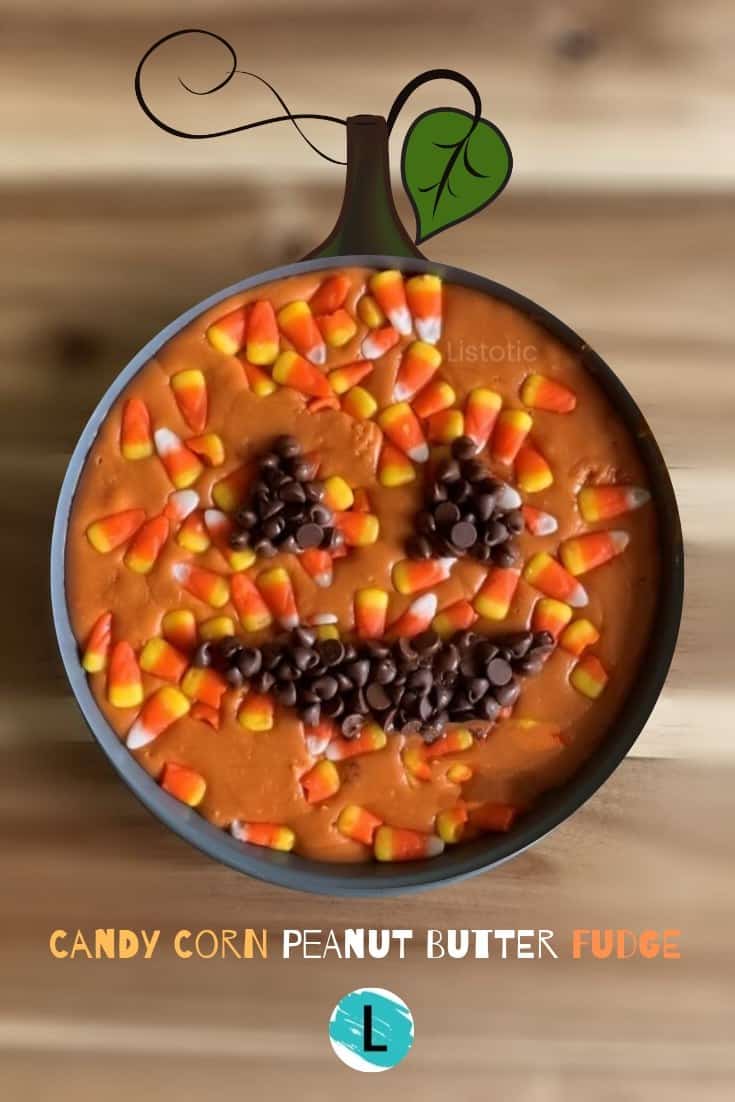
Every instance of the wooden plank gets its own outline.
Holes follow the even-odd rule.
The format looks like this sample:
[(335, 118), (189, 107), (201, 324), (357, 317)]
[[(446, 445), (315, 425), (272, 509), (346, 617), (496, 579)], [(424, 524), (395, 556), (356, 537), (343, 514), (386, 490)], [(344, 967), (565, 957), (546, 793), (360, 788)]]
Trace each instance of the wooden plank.
[[(291, 0), (243, 5), (221, 0), (205, 21), (197, 5), (167, 2), (152, 9), (140, 0), (116, 8), (112, 19), (106, 6), (78, 0), (57, 8), (42, 0), (3, 0), (4, 27), (0, 87), (9, 152), (0, 170), (6, 178), (91, 178), (118, 174), (132, 178), (230, 177), (280, 181), (288, 173), (335, 180), (335, 170), (312, 155), (286, 125), (215, 143), (182, 143), (155, 130), (139, 111), (131, 92), (132, 72), (145, 49), (159, 37), (180, 27), (203, 22), (236, 43), (242, 68), (255, 68), (272, 82), (296, 110), (333, 113), (332, 88), (339, 89), (339, 113), (385, 112), (400, 87), (416, 73), (433, 66), (456, 67), (472, 76), (484, 94), (487, 112), (508, 134), (516, 156), (515, 190), (571, 186), (589, 190), (647, 188), (668, 192), (695, 186), (715, 190), (731, 187), (735, 174), (735, 151), (725, 138), (731, 123), (733, 10), (729, 0), (706, 0), (694, 7), (685, 0), (654, 0), (644, 5), (628, 0), (612, 5), (596, 0), (552, 7), (525, 0), (509, 5), (479, 5), (469, 0), (448, 6), (408, 0), (398, 8), (384, 0), (349, 8), (324, 0), (304, 6)], [(159, 109), (182, 126), (209, 130), (273, 111), (266, 91), (241, 83), (221, 91), (215, 102), (189, 97), (175, 82), (179, 71), (198, 89), (220, 81), (225, 60), (214, 43), (172, 44), (170, 54), (155, 63), (149, 84)], [(464, 106), (462, 95), (439, 85), (416, 96), (406, 117), (445, 100)], [(309, 131), (336, 156), (342, 150), (342, 134), (320, 124)]]

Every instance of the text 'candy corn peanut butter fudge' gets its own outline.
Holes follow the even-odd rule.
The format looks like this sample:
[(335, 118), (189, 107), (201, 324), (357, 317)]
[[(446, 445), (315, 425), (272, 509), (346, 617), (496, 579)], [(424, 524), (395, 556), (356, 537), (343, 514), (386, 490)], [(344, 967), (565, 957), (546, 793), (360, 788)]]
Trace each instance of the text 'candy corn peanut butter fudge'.
[(605, 735), (636, 678), (655, 608), (659, 562), (655, 518), (637, 448), (599, 388), (573, 355), (522, 314), (479, 292), (443, 283), (437, 276), (351, 269), (298, 276), (234, 296), (205, 312), (176, 336), (138, 373), (113, 406), (90, 451), (73, 506), (67, 546), (67, 594), (82, 665), (106, 719), (161, 788), (243, 842), (335, 862), (427, 859), (480, 834), (507, 831), (543, 791), (570, 777)]

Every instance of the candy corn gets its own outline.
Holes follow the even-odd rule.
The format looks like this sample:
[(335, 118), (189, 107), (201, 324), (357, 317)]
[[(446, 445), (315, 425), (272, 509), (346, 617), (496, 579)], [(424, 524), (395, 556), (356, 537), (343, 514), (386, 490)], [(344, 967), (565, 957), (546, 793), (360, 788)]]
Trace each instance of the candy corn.
[(370, 295), (363, 295), (357, 303), (357, 313), (360, 320), (370, 329), (376, 329), (384, 325), (386, 319), (385, 315), (374, 298)]
[(353, 512), (335, 512), (334, 517), (335, 524), (343, 534), (347, 546), (352, 547), (366, 546), (375, 543), (378, 537), (380, 528), (377, 516), (369, 513), (359, 513)]
[(416, 476), (416, 470), (404, 452), (388, 442), (384, 440), (378, 462), (378, 475), (381, 485), (392, 488), (407, 484), (415, 480)]
[(185, 673), (187, 666), (187, 659), (168, 642), (162, 638), (151, 638), (144, 646), (140, 654), (139, 663), (143, 671), (159, 678), (173, 682), (178, 682)]
[(247, 361), (253, 365), (260, 366), (272, 364), (278, 355), (279, 347), (279, 339), (278, 328), (275, 314), (272, 304), (265, 299), (254, 303), (249, 313), (247, 326), (246, 355)]
[(403, 637), (410, 638), (428, 629), (436, 613), (437, 607), (437, 598), (435, 593), (425, 593), (413, 601), (405, 611), (391, 626), (391, 632), (397, 637)]
[(465, 805), (459, 804), (454, 807), (440, 811), (436, 817), (436, 831), (439, 837), (447, 844), (453, 844), (460, 841), (468, 815)]
[(588, 597), (582, 585), (556, 560), (546, 552), (539, 552), (526, 563), (523, 574), (526, 581), (546, 595), (568, 604), (575, 608), (582, 607), (588, 603)]
[(303, 301), (296, 301), (282, 308), (278, 313), (278, 324), (281, 330), (299, 353), (313, 364), (320, 365), (326, 363), (326, 348), (321, 334), (307, 302)]
[(478, 619), (477, 614), (470, 602), (464, 599), (460, 599), (438, 612), (432, 623), (432, 627), (440, 637), (446, 638), (458, 631), (467, 629)]
[(243, 573), (237, 573), (231, 579), (231, 592), (232, 600), (243, 628), (248, 632), (257, 632), (269, 626), (272, 622), (271, 614), (256, 585), (248, 575)]
[(374, 397), (364, 388), (357, 386), (352, 388), (343, 396), (341, 409), (348, 415), (357, 420), (368, 420), (373, 417), (377, 409), (377, 403)]
[(332, 584), (333, 576), (333, 562), (331, 554), (326, 550), (315, 548), (308, 548), (302, 552), (299, 561), (305, 570), (319, 587), (326, 588)]
[(558, 521), (554, 516), (548, 513), (529, 505), (523, 505), (521, 510), (526, 528), (532, 535), (539, 536), (544, 536), (552, 534), (558, 530)]
[(222, 608), (229, 601), (229, 588), (226, 578), (218, 574), (194, 566), (188, 563), (174, 563), (172, 572), (175, 579), (183, 588), (203, 602), (215, 608)]
[(333, 510), (342, 511), (350, 509), (354, 502), (354, 495), (352, 489), (344, 479), (337, 475), (333, 475), (326, 479), (324, 483), (324, 494), (323, 503), (329, 508)]
[(569, 624), (561, 634), (559, 641), (563, 649), (579, 658), (587, 647), (595, 644), (600, 639), (600, 634), (596, 627), (588, 619), (580, 618)]
[(301, 783), (306, 801), (311, 804), (321, 803), (333, 796), (340, 789), (340, 778), (336, 767), (332, 761), (324, 759), (318, 762), (306, 773), (301, 778)]
[(487, 388), (479, 387), (470, 392), (465, 403), (464, 424), (465, 435), (469, 436), (475, 443), (478, 450), (485, 446), (492, 432), (502, 406), (502, 400), (499, 394)]
[(268, 694), (251, 692), (245, 696), (238, 713), (238, 720), (241, 726), (251, 731), (260, 732), (272, 729), (274, 720), (274, 707), (272, 698)]
[(309, 301), (311, 312), (316, 315), (332, 313), (344, 305), (350, 286), (350, 278), (340, 273), (327, 278), (318, 288)]
[(245, 377), (249, 387), (257, 397), (266, 397), (274, 393), (277, 388), (277, 384), (261, 367), (246, 360), (241, 360)]
[(268, 823), (251, 823), (235, 820), (230, 827), (231, 834), (239, 841), (248, 843), (284, 852), (289, 852), (293, 849), (295, 842), (295, 833), (286, 826)]
[(284, 386), (288, 386), (307, 396), (322, 398), (331, 396), (331, 388), (327, 378), (319, 369), (298, 353), (291, 351), (287, 351), (280, 354), (273, 367), (273, 377), (275, 381)]
[(189, 428), (196, 433), (202, 433), (206, 425), (208, 402), (206, 382), (202, 371), (197, 369), (187, 369), (173, 375), (170, 380), (170, 384), (180, 411)]
[(215, 505), (226, 513), (234, 512), (243, 505), (252, 481), (252, 474), (245, 466), (235, 469), (214, 485), (212, 489), (212, 498)]
[(215, 433), (208, 433), (186, 439), (186, 446), (204, 461), (207, 466), (214, 467), (222, 465), (225, 459), (225, 451), (221, 437)]
[(211, 618), (201, 624), (199, 630), (200, 637), (202, 641), (215, 641), (224, 638), (234, 636), (236, 629), (235, 622), (231, 617), (223, 615)]
[(318, 757), (322, 755), (331, 741), (337, 734), (337, 729), (333, 722), (329, 720), (322, 720), (318, 725), (305, 728), (304, 737), (306, 748), (311, 757)]
[(247, 569), (255, 562), (255, 552), (250, 548), (235, 549), (230, 546), (230, 538), (234, 530), (234, 525), (230, 517), (219, 509), (207, 509), (204, 513), (204, 523), (213, 543), (221, 553), (233, 570), (240, 571)]
[(487, 802), (471, 810), (469, 814), (470, 823), (484, 832), (505, 832), (510, 829), (518, 813), (518, 809), (512, 805), (496, 802)]
[(126, 738), (126, 746), (132, 750), (140, 749), (151, 742), (170, 727), (176, 721), (186, 715), (190, 707), (189, 700), (180, 690), (172, 686), (164, 686), (147, 699), (138, 718), (131, 727)]
[(341, 834), (354, 841), (372, 846), (375, 832), (382, 824), (382, 820), (364, 808), (357, 805), (346, 805), (339, 814), (336, 825)]
[(343, 395), (363, 380), (373, 369), (373, 362), (367, 361), (357, 361), (338, 368), (330, 372), (327, 378), (334, 392), (338, 395)]
[(470, 780), (473, 775), (473, 769), (467, 764), (460, 762), (456, 762), (449, 766), (446, 773), (446, 778), (452, 783), (460, 785)]
[(367, 723), (356, 738), (348, 739), (338, 736), (332, 740), (326, 748), (326, 758), (331, 761), (340, 761), (382, 749), (387, 745), (387, 735), (376, 723)]
[(177, 649), (186, 653), (193, 649), (196, 643), (197, 633), (196, 622), (193, 612), (188, 609), (173, 609), (164, 614), (161, 623), (161, 630), (163, 637)]
[(199, 510), (189, 515), (180, 527), (175, 540), (181, 547), (194, 553), (202, 553), (210, 547), (211, 539), (204, 525), (203, 515)]
[(222, 697), (227, 688), (227, 684), (221, 675), (212, 668), (190, 667), (182, 679), (181, 690), (190, 700), (203, 703), (213, 708), (219, 708)]
[(195, 490), (185, 489), (172, 492), (169, 496), (163, 513), (171, 523), (178, 524), (193, 512), (199, 504), (199, 496)]
[(422, 389), (413, 402), (413, 408), (416, 415), (420, 418), (424, 419), (449, 408), (453, 405), (456, 399), (456, 394), (453, 388), (446, 382), (442, 380), (434, 380)]
[(499, 413), (494, 427), (491, 446), (493, 457), (499, 461), (508, 464), (514, 461), (532, 425), (532, 417), (523, 410), (509, 409)]
[(86, 530), (87, 538), (94, 549), (101, 553), (108, 553), (129, 540), (141, 526), (145, 519), (145, 511), (141, 509), (129, 509), (105, 517), (92, 523)]
[(442, 738), (425, 747), (424, 752), (427, 760), (432, 760), (446, 756), (452, 753), (462, 752), (470, 749), (473, 743), (473, 737), (471, 731), (467, 728), (453, 728)]
[(124, 561), (127, 567), (138, 574), (146, 574), (151, 571), (168, 537), (169, 531), (169, 520), (162, 514), (145, 522), (134, 537), (124, 557)]
[(408, 306), (413, 319), (417, 335), (423, 340), (429, 343), (436, 343), (441, 335), (442, 315), (442, 281), (438, 276), (430, 274), (412, 276), (407, 280), (405, 288)]
[(428, 419), (427, 430), (427, 436), (431, 443), (438, 444), (449, 444), (456, 439), (465, 434), (464, 425), (464, 418), (462, 412), (456, 409), (447, 409), (434, 414)]
[(178, 489), (188, 488), (202, 474), (203, 466), (195, 454), (185, 446), (178, 436), (171, 430), (167, 428), (158, 428), (154, 434), (154, 440), (157, 452), (173, 485)]
[(599, 660), (595, 656), (589, 655), (581, 658), (572, 671), (569, 680), (573, 687), (583, 695), (593, 700), (598, 698), (603, 691), (608, 679), (607, 673)]
[(140, 671), (133, 648), (125, 641), (119, 641), (113, 645), (110, 654), (107, 675), (107, 698), (110, 704), (117, 708), (129, 708), (136, 707), (142, 703), (144, 695)]
[(95, 622), (88, 636), (82, 659), (82, 666), (85, 671), (90, 674), (104, 671), (107, 666), (111, 644), (112, 613), (108, 611), (102, 613)]
[(364, 358), (373, 360), (381, 357), (393, 348), (400, 340), (399, 334), (392, 326), (388, 325), (371, 331), (364, 339), (361, 346), (361, 352)]
[(431, 768), (426, 759), (423, 746), (419, 745), (409, 745), (402, 750), (401, 757), (404, 768), (411, 778), (425, 782), (430, 781), (432, 776)]
[(567, 604), (553, 598), (541, 598), (534, 606), (532, 617), (532, 627), (535, 632), (548, 631), (556, 640), (570, 620), (572, 615), (572, 608)]
[(389, 597), (387, 592), (378, 588), (370, 587), (357, 590), (354, 599), (354, 609), (355, 627), (358, 638), (363, 639), (379, 638), (384, 634)]
[(384, 862), (406, 861), (433, 857), (443, 853), (444, 843), (438, 836), (403, 828), (399, 828), (383, 825), (377, 829), (374, 839), (374, 854), (377, 860)]
[(125, 404), (122, 415), (120, 438), (120, 447), (122, 456), (130, 461), (150, 457), (154, 452), (149, 411), (144, 402), (137, 398), (131, 398)]
[(613, 530), (588, 533), (563, 541), (558, 552), (564, 565), (572, 575), (577, 576), (606, 563), (624, 551), (629, 541), (629, 534), (621, 530)]
[(647, 490), (631, 485), (606, 485), (604, 486), (587, 486), (580, 490), (577, 499), (581, 515), (588, 524), (611, 519), (639, 508), (650, 500), (650, 494)]
[(518, 570), (511, 568), (503, 568), (494, 566), (490, 570), (475, 597), (473, 604), (479, 615), (492, 620), (503, 620), (508, 614), (511, 603), (516, 590), (520, 574)]
[(410, 459), (418, 463), (425, 463), (430, 453), (420, 425), (411, 407), (405, 402), (399, 402), (384, 409), (378, 416), (378, 423), (388, 439)]
[(411, 399), (432, 379), (442, 361), (441, 353), (432, 345), (422, 341), (414, 341), (404, 350), (396, 379), (393, 395), (394, 401), (398, 402)]
[(235, 355), (243, 346), (245, 342), (247, 325), (247, 306), (240, 306), (219, 319), (207, 329), (206, 336), (210, 344), (218, 351), (226, 355)]
[(277, 567), (260, 574), (257, 579), (257, 588), (273, 616), (284, 629), (289, 630), (297, 626), (299, 621), (294, 592), (290, 576), (283, 567)]
[(219, 730), (220, 724), (220, 715), (218, 710), (208, 705), (201, 702), (195, 702), (191, 705), (190, 714), (192, 719), (208, 724), (215, 731)]
[(430, 560), (401, 560), (394, 565), (392, 572), (392, 581), (396, 590), (403, 595), (411, 595), (439, 584), (447, 579), (456, 559), (451, 557)]
[(357, 331), (357, 324), (353, 317), (344, 309), (339, 309), (334, 312), (317, 316), (315, 320), (327, 346), (331, 348), (341, 348), (351, 340)]
[(522, 386), (520, 396), (524, 404), (532, 408), (559, 413), (569, 413), (576, 407), (576, 397), (573, 391), (555, 380), (536, 374), (532, 374), (527, 377)]
[(552, 485), (554, 480), (550, 466), (544, 457), (534, 446), (527, 442), (521, 446), (516, 457), (514, 466), (516, 483), (520, 489), (527, 493), (533, 493), (542, 491)]
[(201, 803), (206, 791), (206, 781), (199, 773), (188, 767), (171, 762), (167, 762), (164, 767), (160, 783), (162, 788), (177, 799), (191, 807), (195, 807)]
[(374, 274), (369, 281), (369, 289), (383, 312), (393, 327), (402, 335), (408, 335), (411, 331), (411, 319), (407, 303), (402, 273), (396, 270), (387, 270)]

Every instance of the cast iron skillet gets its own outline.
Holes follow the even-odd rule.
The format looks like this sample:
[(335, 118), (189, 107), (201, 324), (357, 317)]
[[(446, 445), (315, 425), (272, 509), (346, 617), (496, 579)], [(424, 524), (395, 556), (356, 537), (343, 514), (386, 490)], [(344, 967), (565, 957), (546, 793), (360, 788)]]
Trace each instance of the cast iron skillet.
[[(51, 553), (51, 598), (58, 643), (71, 688), (92, 733), (120, 776), (149, 810), (176, 833), (209, 856), (244, 873), (286, 887), (330, 895), (364, 896), (416, 891), (471, 876), (508, 860), (545, 836), (584, 803), (611, 774), (640, 734), (661, 691), (674, 650), (681, 616), (683, 593), (683, 554), (681, 529), (675, 497), (662, 455), (641, 412), (611, 369), (579, 336), (550, 313), (514, 291), (481, 276), (422, 259), (396, 215), (390, 191), (385, 120), (371, 116), (358, 116), (348, 121), (348, 165), (345, 198), (337, 225), (323, 245), (305, 260), (253, 276), (223, 290), (185, 312), (148, 343), (123, 370), (101, 399), (78, 441), (63, 482), (54, 523)], [(233, 294), (294, 275), (343, 266), (396, 267), (406, 272), (437, 272), (443, 279), (476, 289), (515, 307), (550, 332), (577, 355), (608, 396), (635, 439), (648, 474), (663, 548), (660, 594), (652, 637), (640, 665), (640, 674), (621, 711), (599, 747), (570, 781), (551, 791), (505, 835), (489, 836), (449, 849), (436, 859), (402, 864), (327, 864), (238, 842), (163, 791), (134, 758), (107, 723), (89, 689), (70, 622), (65, 593), (65, 552), (69, 514), (86, 456), (109, 409), (130, 380), (163, 345), (203, 311)]]

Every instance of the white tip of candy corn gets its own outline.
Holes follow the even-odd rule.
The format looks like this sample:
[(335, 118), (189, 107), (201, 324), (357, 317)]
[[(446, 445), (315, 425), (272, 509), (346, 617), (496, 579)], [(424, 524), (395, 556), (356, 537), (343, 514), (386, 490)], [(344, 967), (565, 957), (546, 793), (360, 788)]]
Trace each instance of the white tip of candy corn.
[(521, 497), (515, 489), (507, 484), (503, 484), (498, 499), (498, 506), (503, 510), (512, 510), (521, 507)]
[(305, 739), (305, 744), (307, 751), (311, 757), (317, 757), (324, 753), (328, 746), (330, 741), (330, 735), (308, 735)]
[(408, 450), (407, 454), (410, 459), (417, 463), (426, 463), (429, 457), (429, 448), (427, 443), (423, 442)]
[(233, 820), (230, 826), (230, 834), (237, 840), (243, 842), (247, 841), (247, 831), (239, 820)]
[(313, 347), (307, 354), (306, 358), (313, 364), (320, 367), (326, 363), (327, 353), (326, 347), (324, 344), (320, 344)]
[(450, 572), (452, 567), (457, 561), (456, 557), (443, 557), (438, 560), (447, 577)]
[(388, 312), (388, 318), (393, 327), (402, 335), (408, 335), (411, 333), (412, 325), (410, 314), (407, 307), (401, 307)]
[(439, 339), (441, 335), (441, 319), (437, 317), (430, 317), (432, 318), (418, 319), (415, 321), (416, 332), (419, 338), (429, 344), (435, 344)]
[(608, 534), (612, 544), (617, 554), (618, 554), (625, 550), (630, 540), (630, 536), (628, 532), (623, 530), (610, 530)]
[(440, 855), (444, 851), (445, 845), (444, 841), (438, 836), (431, 835), (427, 837), (425, 844), (425, 856), (428, 858)]
[(437, 610), (438, 600), (436, 593), (430, 592), (419, 597), (410, 605), (410, 611), (415, 617), (429, 621), (434, 618)]
[(413, 396), (412, 390), (404, 384), (396, 383), (393, 392), (393, 401), (396, 402), (406, 400)]
[(631, 511), (641, 507), (649, 501), (651, 497), (650, 492), (642, 488), (633, 486), (628, 490), (628, 496)]
[(586, 591), (580, 583), (577, 583), (572, 591), (565, 599), (567, 604), (574, 608), (580, 608), (586, 606), (588, 603), (588, 596)]
[(155, 430), (154, 435), (154, 440), (156, 449), (160, 456), (169, 454), (181, 447), (181, 442), (177, 434), (167, 428), (163, 427)]
[(131, 750), (137, 750), (147, 745), (155, 739), (155, 734), (148, 730), (140, 719), (134, 722), (127, 735), (126, 740), (126, 747)]
[(545, 536), (555, 533), (558, 529), (558, 522), (555, 516), (548, 513), (539, 511), (535, 519), (535, 527), (533, 534), (541, 536)]
[(331, 572), (323, 572), (313, 576), (313, 580), (316, 585), (321, 588), (327, 588), (331, 586), (333, 578)]
[(185, 584), (190, 575), (190, 567), (188, 563), (178, 562), (172, 566), (172, 574), (175, 580), (181, 584)]
[(210, 532), (215, 532), (227, 525), (227, 519), (226, 514), (220, 510), (211, 508), (204, 511), (204, 521), (207, 528)]
[(166, 508), (166, 512), (169, 518), (174, 521), (180, 521), (185, 519), (196, 509), (199, 504), (199, 497), (196, 491), (189, 489), (175, 491), (169, 495)]
[(318, 626), (328, 624), (335, 624), (338, 622), (338, 618), (336, 614), (327, 612), (316, 614), (310, 620), (310, 625)]

